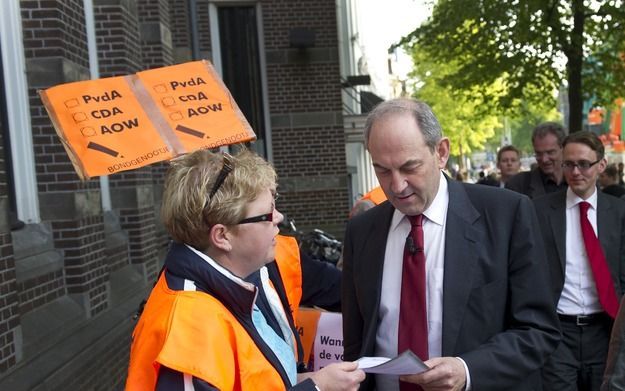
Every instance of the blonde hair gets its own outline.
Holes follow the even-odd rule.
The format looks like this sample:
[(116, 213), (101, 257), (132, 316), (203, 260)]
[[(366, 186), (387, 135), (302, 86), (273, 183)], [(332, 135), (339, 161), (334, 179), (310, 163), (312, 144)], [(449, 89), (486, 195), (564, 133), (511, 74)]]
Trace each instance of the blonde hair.
[[(246, 206), (260, 195), (266, 189), (275, 188), (277, 176), (271, 164), (247, 149), (243, 149), (233, 156), (201, 150), (188, 154), (172, 160), (165, 180), (161, 213), (162, 220), (171, 237), (177, 242), (189, 244), (202, 252), (209, 247), (209, 230), (214, 224), (234, 225), (245, 217)], [(210, 195), (226, 159), (233, 167), (211, 198)]]

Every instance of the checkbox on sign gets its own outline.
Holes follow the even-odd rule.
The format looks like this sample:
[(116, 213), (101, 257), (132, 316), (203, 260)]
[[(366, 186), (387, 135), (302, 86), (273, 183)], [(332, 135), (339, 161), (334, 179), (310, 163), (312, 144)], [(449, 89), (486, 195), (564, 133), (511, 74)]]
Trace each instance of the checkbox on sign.
[(95, 129), (91, 127), (82, 127), (80, 131), (84, 137), (91, 137), (96, 135)]
[(183, 116), (181, 112), (179, 111), (175, 112), (174, 112), (169, 115), (170, 119), (174, 121), (178, 121), (183, 119)]
[(156, 86), (155, 84), (153, 88), (156, 93), (163, 93), (167, 92), (167, 89), (165, 84), (157, 84)]
[(85, 121), (87, 119), (87, 115), (83, 112), (76, 112), (78, 113), (74, 113), (72, 116), (75, 122), (78, 123)]
[(166, 107), (175, 105), (175, 99), (172, 97), (171, 97), (167, 96), (169, 97), (164, 97), (161, 101), (163, 105), (164, 106)]
[(66, 108), (71, 108), (75, 107), (79, 105), (79, 101), (77, 99), (73, 98), (74, 99), (70, 99), (64, 102)]

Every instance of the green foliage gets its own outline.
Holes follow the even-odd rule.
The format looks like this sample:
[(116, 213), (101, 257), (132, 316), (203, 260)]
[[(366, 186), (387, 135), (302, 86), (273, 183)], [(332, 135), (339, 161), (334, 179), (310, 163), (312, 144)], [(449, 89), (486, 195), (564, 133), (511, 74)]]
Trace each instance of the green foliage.
[(455, 89), (445, 84), (443, 80), (455, 71), (459, 64), (453, 61), (445, 64), (438, 64), (431, 61), (424, 51), (416, 50), (413, 53), (413, 58), (416, 65), (411, 75), (418, 83), (415, 87), (416, 97), (428, 103), (436, 114), (441, 124), (445, 135), (450, 138), (451, 148), (451, 154), (455, 156), (461, 156), (469, 153), (474, 150), (480, 150), (488, 139), (494, 136), (496, 128), (501, 126), (499, 120), (492, 107), (481, 100), (478, 93), (476, 97), (475, 91)]
[(554, 108), (555, 104), (554, 99), (544, 99), (537, 104), (515, 99), (510, 109), (504, 110), (485, 98), (491, 96), (495, 99), (507, 93), (501, 80), (497, 80), (490, 85), (480, 88), (458, 89), (446, 83), (446, 79), (457, 71), (460, 64), (453, 60), (443, 63), (436, 63), (426, 50), (414, 44), (412, 52), (414, 67), (410, 75), (414, 83), (415, 97), (429, 103), (439, 119), (445, 135), (450, 138), (452, 156), (465, 156), (471, 152), (486, 149), (496, 151), (504, 133), (504, 118), (506, 118), (511, 131), (513, 144), (523, 151), (532, 152), (530, 137), (531, 131), (537, 123), (547, 120), (561, 120)]
[[(569, 101), (572, 110), (581, 112), (581, 99), (593, 97), (598, 104), (606, 104), (623, 95), (625, 80), (625, 63), (622, 56), (625, 51), (625, 6), (622, 0), (444, 0), (438, 0), (429, 19), (399, 43), (409, 50), (425, 52), (431, 61), (440, 64), (454, 63), (453, 71), (438, 82), (454, 90), (470, 91), (482, 101), (506, 111), (518, 111), (520, 102), (540, 105), (552, 98), (560, 86), (568, 83), (570, 90)], [(581, 124), (571, 124), (571, 128), (580, 129)]]

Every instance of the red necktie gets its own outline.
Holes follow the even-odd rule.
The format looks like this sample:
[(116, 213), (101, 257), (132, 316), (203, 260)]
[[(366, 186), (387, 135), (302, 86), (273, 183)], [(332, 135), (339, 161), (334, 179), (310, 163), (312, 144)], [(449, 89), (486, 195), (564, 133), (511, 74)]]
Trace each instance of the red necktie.
[[(428, 360), (428, 336), (426, 298), (426, 281), (424, 245), (422, 223), (423, 215), (407, 216), (411, 224), (411, 231), (406, 240), (406, 245), (404, 251), (401, 288), (401, 294), (398, 337), (398, 353), (410, 349), (423, 360)], [(400, 382), (400, 391), (422, 390), (419, 386), (410, 383)]]
[(611, 275), (602, 249), (599, 241), (587, 216), (587, 212), (590, 206), (588, 202), (579, 203), (581, 229), (587, 255), (593, 274), (600, 303), (605, 311), (613, 318), (616, 316), (619, 304)]

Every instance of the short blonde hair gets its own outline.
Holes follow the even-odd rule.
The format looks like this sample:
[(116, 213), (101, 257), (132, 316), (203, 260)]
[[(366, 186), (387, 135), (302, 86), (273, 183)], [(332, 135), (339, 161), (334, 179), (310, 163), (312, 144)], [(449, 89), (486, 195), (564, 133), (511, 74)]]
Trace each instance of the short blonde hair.
[(203, 252), (209, 245), (209, 230), (214, 224), (234, 225), (245, 217), (246, 206), (260, 195), (266, 189), (275, 188), (277, 176), (271, 164), (247, 149), (242, 149), (238, 154), (227, 157), (233, 169), (226, 177), (221, 185), (211, 198), (210, 194), (221, 171), (226, 157), (221, 153), (214, 153), (207, 150), (199, 150), (172, 160), (165, 180), (161, 213), (162, 220), (171, 237), (178, 242), (188, 244)]

